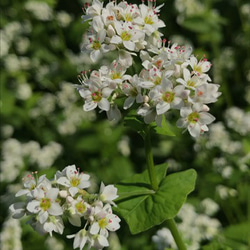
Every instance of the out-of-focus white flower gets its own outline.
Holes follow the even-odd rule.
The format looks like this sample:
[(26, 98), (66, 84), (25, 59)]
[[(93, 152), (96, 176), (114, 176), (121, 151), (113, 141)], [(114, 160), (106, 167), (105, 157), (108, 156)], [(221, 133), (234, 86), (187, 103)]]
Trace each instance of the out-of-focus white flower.
[(128, 137), (124, 136), (118, 143), (117, 147), (118, 149), (122, 154), (122, 155), (127, 156), (131, 155), (130, 154), (129, 139)]
[(3, 224), (2, 230), (0, 235), (0, 239), (1, 249), (4, 250), (14, 249), (17, 250), (22, 250), (22, 241), (21, 243), (22, 230), (20, 226), (20, 222), (17, 220), (11, 218), (7, 218)]
[(227, 126), (231, 128), (242, 135), (246, 135), (250, 133), (250, 112), (245, 112), (241, 109), (237, 107), (232, 107), (228, 109), (227, 108), (225, 115)]
[(173, 237), (169, 229), (167, 228), (163, 228), (159, 230), (158, 230), (154, 236), (153, 234), (152, 240), (156, 245), (158, 250), (163, 250), (170, 247), (176, 249), (176, 245)]
[(54, 237), (48, 237), (45, 242), (45, 244), (48, 249), (49, 250), (64, 250), (65, 248), (65, 247), (62, 241), (61, 241)]
[(14, 130), (13, 126), (9, 125), (5, 124), (7, 125), (3, 125), (1, 128), (1, 135), (4, 137), (2, 138), (7, 138), (11, 137), (14, 131)]
[(236, 190), (232, 188), (227, 187), (223, 185), (219, 185), (216, 187), (216, 191), (220, 198), (224, 200), (230, 197), (234, 197), (237, 196), (238, 193), (237, 190)]
[(7, 55), (10, 47), (10, 44), (8, 39), (4, 31), (2, 30), (0, 30), (0, 49), (1, 47), (0, 53), (0, 57), (3, 57)]
[(66, 12), (64, 11), (60, 11), (56, 13), (56, 18), (58, 22), (58, 24), (62, 27), (66, 27), (70, 24), (72, 20), (72, 16)]
[(53, 17), (53, 11), (49, 5), (45, 2), (37, 1), (31, 1), (33, 0), (26, 2), (24, 6), (25, 9), (30, 12), (39, 20), (44, 21), (48, 21), (52, 19)]
[(201, 206), (204, 210), (205, 214), (209, 215), (210, 216), (211, 216), (217, 212), (219, 208), (219, 205), (211, 199), (209, 198), (207, 198), (201, 201)]
[(31, 97), (32, 93), (32, 90), (29, 84), (25, 83), (20, 83), (22, 84), (18, 84), (17, 88), (16, 93), (17, 98), (21, 100), (26, 100)]

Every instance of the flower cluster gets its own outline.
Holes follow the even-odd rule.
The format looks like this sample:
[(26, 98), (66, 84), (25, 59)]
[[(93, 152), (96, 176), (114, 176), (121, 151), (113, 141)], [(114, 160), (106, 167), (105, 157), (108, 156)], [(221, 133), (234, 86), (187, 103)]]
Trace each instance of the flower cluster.
[[(197, 137), (208, 129), (207, 125), (213, 122), (215, 118), (210, 114), (207, 104), (216, 102), (220, 94), (218, 85), (212, 83), (207, 73), (212, 65), (204, 56), (200, 61), (192, 54), (192, 49), (170, 42), (166, 43), (158, 29), (165, 26), (162, 20), (158, 18), (161, 6), (155, 7), (154, 1), (148, 1), (148, 6), (143, 3), (138, 6), (123, 1), (118, 4), (113, 0), (104, 7), (102, 2), (95, 0), (91, 6), (87, 5), (84, 10), (86, 14), (82, 17), (84, 21), (89, 21), (90, 27), (87, 37), (89, 44), (85, 44), (85, 49), (90, 52), (90, 58), (95, 61), (105, 52), (112, 51), (118, 51), (118, 57), (108, 66), (101, 66), (99, 70), (94, 70), (89, 74), (85, 71), (81, 72), (79, 79), (81, 85), (77, 85), (80, 94), (84, 101), (83, 111), (90, 111), (98, 107), (101, 111), (106, 111), (109, 120), (119, 120), (121, 116), (121, 108), (126, 110), (134, 106), (138, 115), (142, 117), (147, 124), (156, 121), (157, 125), (161, 127), (162, 116), (167, 114), (170, 110), (179, 110), (180, 118), (177, 122), (177, 127), (186, 128), (193, 137)], [(128, 74), (128, 70), (134, 61), (132, 56), (136, 56), (141, 59), (142, 68), (139, 74), (132, 75)], [(123, 108), (119, 103), (123, 100)]]
[[(26, 200), (22, 202), (15, 203), (10, 206), (13, 218), (21, 218), (26, 214), (32, 218), (28, 221), (34, 229), (41, 233), (48, 233), (52, 236), (53, 231), (62, 235), (64, 229), (63, 216), (65, 216), (72, 225), (83, 228), (74, 235), (68, 235), (67, 238), (74, 238), (73, 247), (82, 249), (86, 244), (90, 247), (98, 249), (109, 246), (108, 237), (110, 231), (116, 231), (120, 226), (120, 218), (112, 212), (112, 205), (116, 205), (113, 200), (118, 197), (116, 188), (112, 185), (105, 186), (102, 182), (99, 194), (91, 194), (86, 191), (86, 188), (90, 187), (89, 175), (81, 172), (81, 174), (74, 164), (66, 167), (63, 171), (58, 171), (51, 182), (44, 174), (37, 179), (32, 174), (28, 174), (23, 180), (24, 184), (24, 188), (17, 192), (16, 197), (25, 196)], [(85, 224), (82, 225), (83, 220)]]

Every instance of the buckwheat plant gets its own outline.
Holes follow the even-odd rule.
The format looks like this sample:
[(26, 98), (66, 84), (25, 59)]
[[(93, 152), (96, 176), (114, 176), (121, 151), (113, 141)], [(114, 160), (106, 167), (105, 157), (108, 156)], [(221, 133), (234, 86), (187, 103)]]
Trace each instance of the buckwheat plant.
[[(82, 71), (79, 77), (80, 85), (75, 85), (84, 102), (83, 107), (84, 111), (91, 111), (96, 109), (101, 112), (105, 111), (109, 120), (118, 121), (123, 118), (125, 123), (137, 131), (144, 138), (147, 170), (117, 184), (119, 197), (116, 201), (118, 205), (116, 211), (126, 220), (132, 234), (137, 234), (166, 221), (179, 249), (186, 249), (173, 219), (185, 201), (186, 197), (194, 188), (196, 173), (193, 169), (165, 176), (167, 168), (166, 164), (154, 166), (151, 144), (150, 133), (154, 132), (170, 136), (174, 135), (169, 126), (169, 114), (174, 113), (177, 117), (176, 126), (188, 131), (192, 137), (197, 138), (208, 130), (208, 125), (214, 121), (215, 117), (209, 113), (208, 104), (216, 102), (221, 93), (218, 91), (219, 85), (212, 83), (208, 73), (212, 64), (203, 56), (200, 60), (192, 54), (192, 48), (179, 45), (162, 38), (163, 34), (158, 29), (165, 27), (164, 22), (159, 18), (161, 6), (156, 7), (156, 0), (148, 0), (147, 4), (143, 1), (139, 6), (125, 1), (109, 1), (106, 5), (98, 0), (93, 0), (92, 5), (86, 4), (84, 8), (83, 22), (88, 22), (89, 28), (85, 38), (83, 53), (89, 53), (92, 61), (100, 63), (101, 57), (107, 52), (117, 56), (109, 65), (101, 65), (99, 69), (91, 71)], [(131, 74), (138, 66), (138, 58), (141, 68), (135, 74)]]
[[(157, 7), (155, 0), (142, 1), (140, 5), (130, 4), (125, 1), (110, 1), (106, 4), (98, 0), (93, 0), (92, 5), (86, 4), (83, 9), (84, 13), (82, 17), (83, 21), (88, 23), (89, 27), (83, 46), (83, 52), (89, 54), (92, 61), (101, 64), (101, 57), (107, 53), (117, 57), (108, 65), (101, 65), (99, 69), (91, 71), (82, 71), (78, 77), (80, 84), (75, 86), (83, 100), (83, 107), (84, 111), (98, 110), (106, 113), (109, 120), (117, 121), (124, 119), (125, 125), (129, 126), (136, 130), (144, 139), (146, 163), (147, 168), (143, 173), (135, 175), (115, 185), (101, 186), (100, 193), (94, 195), (87, 193), (86, 189), (90, 184), (88, 175), (79, 173), (75, 166), (70, 166), (57, 173), (52, 182), (42, 175), (36, 182), (32, 177), (24, 181), (25, 188), (16, 194), (28, 197), (24, 204), (15, 204), (10, 208), (14, 213), (14, 217), (20, 217), (25, 213), (31, 215), (31, 225), (39, 231), (63, 233), (63, 223), (62, 216), (66, 216), (71, 224), (80, 227), (82, 219), (86, 223), (78, 233), (67, 237), (74, 238), (74, 248), (83, 248), (86, 244), (97, 249), (101, 249), (109, 245), (107, 238), (109, 231), (114, 231), (118, 229), (120, 220), (112, 211), (112, 205), (116, 202), (117, 206), (113, 208), (127, 223), (132, 234), (137, 234), (162, 223), (166, 223), (179, 249), (187, 249), (176, 226), (174, 219), (190, 192), (194, 189), (196, 174), (194, 169), (167, 175), (167, 164), (163, 164), (155, 166), (151, 146), (151, 133), (174, 136), (174, 132), (170, 130), (169, 117), (178, 117), (175, 125), (189, 132), (192, 137), (197, 138), (208, 130), (208, 126), (216, 119), (209, 112), (208, 104), (216, 102), (220, 94), (218, 85), (211, 82), (208, 72), (212, 64), (203, 56), (200, 60), (192, 54), (192, 48), (179, 45), (166, 40), (158, 29), (165, 27), (164, 22), (159, 18), (162, 5)], [(141, 64), (141, 68), (134, 74), (130, 73), (138, 69)], [(169, 116), (172, 112), (176, 115)]]

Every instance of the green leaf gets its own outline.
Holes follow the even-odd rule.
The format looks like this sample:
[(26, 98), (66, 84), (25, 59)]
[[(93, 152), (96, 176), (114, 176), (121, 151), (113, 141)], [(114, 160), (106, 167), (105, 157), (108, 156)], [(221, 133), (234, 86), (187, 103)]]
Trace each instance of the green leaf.
[[(156, 166), (156, 174), (159, 182), (161, 180), (158, 191), (151, 190), (150, 183), (147, 170), (140, 174), (135, 175), (116, 186), (118, 189), (118, 194), (122, 196), (125, 193), (131, 192), (131, 196), (127, 198), (118, 200), (117, 203), (118, 207), (114, 210), (124, 218), (128, 225), (132, 234), (136, 234), (147, 230), (152, 227), (161, 223), (168, 219), (174, 218), (185, 201), (187, 196), (194, 188), (196, 176), (196, 172), (192, 169), (185, 171), (172, 174), (162, 179), (165, 174), (167, 166), (163, 164), (163, 165)], [(148, 192), (149, 189), (152, 192), (144, 195), (143, 192)]]
[(168, 123), (164, 115), (162, 119), (161, 127), (156, 126), (154, 127), (153, 128), (156, 133), (161, 135), (174, 136), (175, 136), (175, 134), (172, 129), (170, 123)]

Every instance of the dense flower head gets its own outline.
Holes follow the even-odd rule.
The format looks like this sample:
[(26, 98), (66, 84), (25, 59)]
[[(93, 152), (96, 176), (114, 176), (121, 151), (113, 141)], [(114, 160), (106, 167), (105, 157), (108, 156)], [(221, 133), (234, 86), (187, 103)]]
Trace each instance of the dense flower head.
[(86, 189), (90, 187), (89, 175), (80, 171), (75, 165), (69, 165), (61, 171), (57, 171), (53, 180), (48, 180), (45, 174), (37, 178), (37, 173), (29, 174), (23, 178), (23, 182), (24, 188), (17, 192), (16, 197), (24, 196), (23, 201), (15, 203), (10, 206), (10, 210), (13, 218), (18, 219), (26, 215), (30, 216), (29, 224), (37, 231), (42, 234), (49, 233), (51, 237), (53, 232), (63, 234), (65, 217), (73, 226), (82, 228), (76, 234), (67, 236), (69, 238), (74, 238), (73, 247), (82, 249), (86, 245), (99, 249), (109, 246), (108, 237), (110, 232), (117, 231), (120, 227), (120, 218), (112, 212), (112, 205), (115, 205), (114, 200), (118, 198), (117, 189), (114, 185), (105, 185), (101, 182), (100, 192), (96, 194), (89, 193)]
[[(122, 116), (122, 110), (135, 108), (137, 115), (142, 117), (145, 123), (150, 123), (156, 121), (157, 125), (161, 126), (162, 117), (174, 110), (181, 115), (177, 122), (177, 126), (186, 129), (195, 138), (208, 129), (207, 125), (211, 123), (215, 118), (210, 114), (208, 104), (216, 102), (221, 93), (218, 91), (219, 85), (212, 83), (208, 73), (212, 65), (205, 56), (199, 59), (192, 54), (192, 48), (179, 45), (163, 39), (159, 29), (165, 27), (164, 22), (159, 18), (160, 6), (156, 7), (155, 1), (142, 2), (139, 6), (135, 4), (129, 4), (125, 1), (118, 2), (112, 1), (106, 5), (98, 0), (94, 0), (92, 4), (84, 7), (83, 21), (89, 23), (89, 31), (86, 35), (86, 42), (84, 46), (84, 52), (89, 51), (91, 60), (97, 61), (103, 53), (111, 51), (117, 53), (117, 59), (109, 65), (102, 65), (100, 69), (89, 73), (83, 72), (78, 76), (81, 84), (76, 87), (84, 100), (83, 111), (89, 111), (98, 108), (102, 111), (106, 111), (108, 119), (118, 121)], [(141, 60), (141, 70), (132, 75), (129, 74), (131, 66), (136, 62), (135, 58)]]

